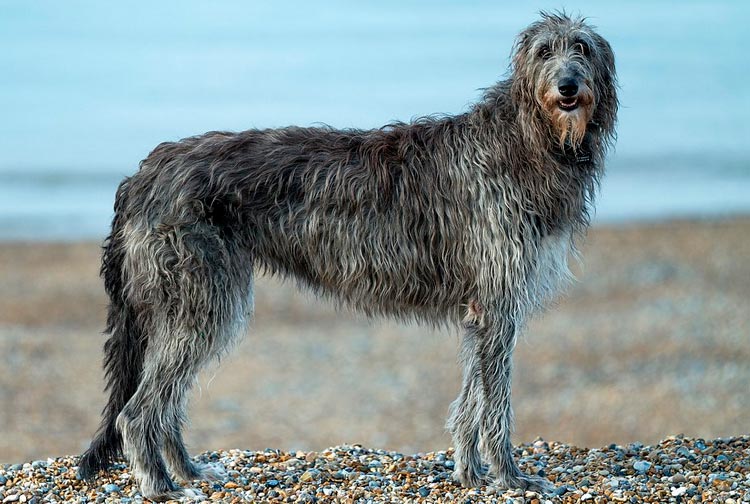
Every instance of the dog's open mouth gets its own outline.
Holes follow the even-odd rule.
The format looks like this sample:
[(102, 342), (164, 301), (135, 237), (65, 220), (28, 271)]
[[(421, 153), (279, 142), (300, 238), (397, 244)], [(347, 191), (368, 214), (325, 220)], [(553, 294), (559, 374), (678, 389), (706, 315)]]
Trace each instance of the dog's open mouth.
[(565, 111), (571, 111), (577, 108), (578, 104), (578, 97), (567, 97), (558, 101), (558, 107)]

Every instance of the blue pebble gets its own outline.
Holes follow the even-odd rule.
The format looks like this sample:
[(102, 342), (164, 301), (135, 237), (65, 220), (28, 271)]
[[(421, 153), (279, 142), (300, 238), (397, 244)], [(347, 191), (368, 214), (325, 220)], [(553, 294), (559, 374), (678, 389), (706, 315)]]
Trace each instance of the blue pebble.
[(455, 464), (453, 460), (446, 460), (444, 464), (445, 467), (450, 469), (453, 468), (454, 468)]
[(279, 481), (275, 479), (271, 479), (266, 482), (266, 486), (271, 487), (275, 487), (279, 485)]
[(424, 486), (423, 486), (418, 489), (418, 493), (423, 497), (427, 497), (430, 493), (431, 490), (428, 488)]
[(633, 469), (642, 474), (647, 473), (652, 464), (647, 461), (639, 460), (633, 463)]
[(681, 447), (677, 448), (676, 453), (681, 456), (687, 458), (691, 455), (689, 449), (684, 446), (679, 446)]
[(5, 476), (1, 476), (0, 474), (0, 485), (5, 485), (6, 481), (7, 483), (7, 478)]
[(568, 492), (568, 490), (569, 490), (567, 485), (563, 485), (559, 487), (558, 487), (553, 491), (553, 495), (557, 496), (561, 496)]
[(435, 474), (433, 478), (434, 483), (435, 482), (443, 481), (445, 480), (446, 481), (451, 479), (451, 474), (447, 472), (440, 472), (442, 473)]
[(643, 447), (643, 444), (639, 442), (635, 442), (628, 445), (628, 449), (631, 451), (636, 452), (640, 451)]
[(104, 485), (103, 490), (104, 488), (104, 492), (109, 493), (118, 492), (120, 491), (120, 487), (118, 485), (110, 483), (111, 484)]

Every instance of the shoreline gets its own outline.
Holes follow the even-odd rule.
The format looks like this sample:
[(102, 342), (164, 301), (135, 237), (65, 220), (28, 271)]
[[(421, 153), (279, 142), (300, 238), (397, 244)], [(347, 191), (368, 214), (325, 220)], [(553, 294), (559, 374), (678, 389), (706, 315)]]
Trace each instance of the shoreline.
[[(668, 227), (698, 224), (716, 224), (746, 221), (750, 220), (750, 214), (742, 210), (726, 210), (713, 213), (703, 213), (699, 215), (676, 213), (672, 215), (651, 216), (647, 215), (628, 217), (610, 217), (600, 221), (595, 218), (590, 226), (587, 234), (593, 231), (604, 230), (617, 230), (635, 228)], [(109, 230), (108, 226), (102, 233), (100, 238), (88, 236), (61, 237), (62, 232), (55, 232), (50, 236), (35, 236), (31, 237), (15, 234), (0, 234), (0, 247), (8, 245), (52, 245), (101, 244), (105, 239)]]

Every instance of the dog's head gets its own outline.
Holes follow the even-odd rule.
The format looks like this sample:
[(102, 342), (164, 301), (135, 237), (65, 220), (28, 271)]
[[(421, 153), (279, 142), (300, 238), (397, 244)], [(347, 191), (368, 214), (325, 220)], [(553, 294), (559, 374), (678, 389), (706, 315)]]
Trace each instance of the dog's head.
[(614, 55), (609, 43), (582, 19), (560, 14), (542, 13), (542, 19), (532, 24), (517, 37), (512, 60), (512, 85), (513, 95), (521, 107), (539, 112), (561, 147), (568, 145), (576, 148), (582, 141), (587, 131), (593, 126), (607, 135), (613, 134), (617, 105)]

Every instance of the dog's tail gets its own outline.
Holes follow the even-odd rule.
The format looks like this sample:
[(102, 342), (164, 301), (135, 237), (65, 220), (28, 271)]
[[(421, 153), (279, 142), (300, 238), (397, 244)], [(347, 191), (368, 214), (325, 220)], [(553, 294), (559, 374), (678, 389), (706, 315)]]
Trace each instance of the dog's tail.
[(139, 384), (146, 343), (146, 338), (141, 329), (133, 308), (127, 301), (125, 293), (125, 274), (123, 267), (125, 252), (123, 229), (126, 220), (125, 209), (127, 202), (128, 185), (129, 179), (125, 179), (118, 188), (115, 204), (115, 214), (112, 225), (112, 230), (104, 244), (101, 271), (106, 291), (110, 299), (106, 331), (110, 336), (104, 346), (104, 366), (106, 378), (106, 389), (109, 393), (109, 399), (104, 409), (102, 422), (90, 446), (79, 462), (79, 474), (81, 478), (89, 479), (95, 476), (99, 470), (107, 468), (112, 461), (122, 455), (122, 437), (116, 426), (117, 417), (136, 390)]

